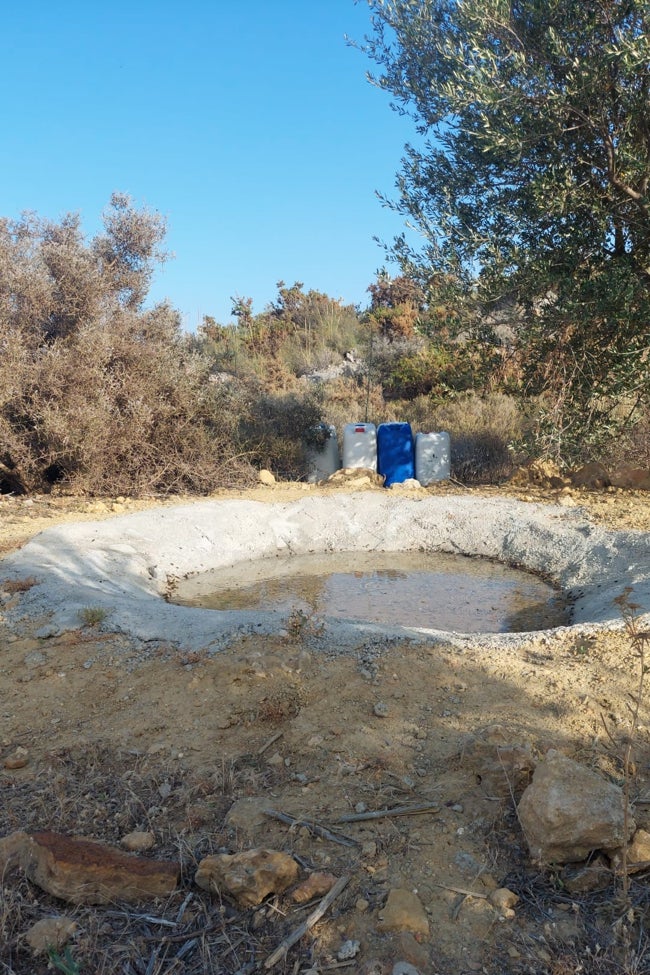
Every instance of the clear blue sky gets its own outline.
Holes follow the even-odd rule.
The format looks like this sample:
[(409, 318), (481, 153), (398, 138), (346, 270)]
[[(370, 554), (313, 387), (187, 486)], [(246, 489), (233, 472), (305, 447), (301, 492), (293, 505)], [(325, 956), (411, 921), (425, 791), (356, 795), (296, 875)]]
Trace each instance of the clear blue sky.
[(375, 190), (391, 195), (405, 144), (413, 135), (412, 123), (390, 110), (388, 97), (365, 80), (371, 65), (362, 53), (346, 45), (345, 34), (360, 41), (370, 28), (367, 4), (348, 0), (153, 0), (28, 0), (3, 4), (0, 79), (2, 93), (3, 135), (0, 159), (0, 215), (13, 218), (26, 209), (54, 219), (70, 211), (79, 212), (87, 235), (98, 231), (100, 214), (116, 189), (167, 217), (169, 249), (176, 255), (156, 277), (151, 294), (154, 301), (166, 298), (183, 313), (184, 325), (192, 330), (206, 313), (224, 322), (230, 319), (230, 295), (252, 296), (256, 312), (275, 296), (277, 280), (296, 281), (353, 303), (367, 303), (366, 290), (385, 258), (373, 235), (388, 241), (403, 227), (399, 218), (380, 204)]

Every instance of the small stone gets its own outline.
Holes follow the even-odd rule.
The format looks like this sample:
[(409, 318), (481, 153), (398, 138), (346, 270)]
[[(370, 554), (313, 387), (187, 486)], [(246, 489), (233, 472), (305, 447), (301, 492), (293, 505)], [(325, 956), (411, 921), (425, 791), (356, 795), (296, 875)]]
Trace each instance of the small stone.
[(29, 761), (29, 751), (20, 745), (15, 750), (4, 758), (3, 763), (4, 768), (10, 770), (16, 770), (25, 767)]
[(388, 706), (384, 702), (380, 701), (381, 702), (376, 702), (373, 708), (373, 714), (378, 717), (383, 718), (387, 717), (389, 712)]
[(337, 953), (337, 961), (347, 961), (356, 957), (360, 950), (360, 942), (355, 940), (346, 940)]
[(328, 893), (338, 879), (332, 874), (328, 872), (318, 871), (314, 871), (291, 892), (291, 898), (294, 903), (304, 903), (311, 900), (316, 897), (321, 897)]
[(25, 940), (35, 955), (44, 954), (52, 950), (60, 950), (74, 935), (78, 928), (76, 921), (64, 916), (59, 916), (41, 919), (30, 927), (25, 934)]
[(519, 896), (507, 888), (499, 888), (494, 890), (488, 895), (488, 899), (491, 904), (501, 912), (513, 908), (519, 902)]
[(363, 802), (359, 802), (355, 804), (355, 813), (360, 814), (367, 812), (368, 806)]
[[(638, 829), (634, 835), (630, 844), (627, 849), (626, 867), (628, 875), (634, 873), (647, 869), (650, 858), (650, 833), (642, 829)], [(622, 856), (619, 856), (618, 862), (622, 865)]]
[(423, 906), (416, 894), (409, 890), (400, 888), (395, 888), (390, 890), (386, 904), (380, 914), (380, 918), (377, 927), (380, 932), (400, 931), (405, 930), (417, 935), (429, 936), (429, 923)]
[(273, 766), (284, 766), (284, 760), (279, 752), (275, 752), (272, 756), (267, 759), (267, 764)]
[(364, 898), (358, 898), (355, 904), (355, 908), (358, 913), (365, 913), (368, 909), (370, 905), (368, 901)]
[(270, 471), (266, 469), (261, 469), (258, 474), (258, 482), (263, 485), (267, 486), (271, 486), (276, 483), (276, 479), (274, 475)]
[(155, 844), (155, 837), (153, 833), (149, 831), (134, 831), (123, 836), (120, 841), (121, 846), (131, 852), (144, 852), (152, 848)]
[(420, 975), (419, 970), (413, 965), (405, 961), (399, 961), (394, 964), (392, 971), (392, 975)]

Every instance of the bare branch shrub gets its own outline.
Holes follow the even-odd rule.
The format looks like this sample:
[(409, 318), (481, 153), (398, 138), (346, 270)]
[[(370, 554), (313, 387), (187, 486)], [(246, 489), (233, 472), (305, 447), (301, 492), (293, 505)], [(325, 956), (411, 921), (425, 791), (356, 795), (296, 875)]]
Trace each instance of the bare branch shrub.
[(40, 490), (59, 482), (67, 489), (87, 493), (206, 492), (228, 481), (232, 468), (251, 477), (252, 471), (239, 454), (235, 421), (224, 408), (224, 392), (208, 381), (210, 361), (192, 349), (181, 332), (179, 314), (165, 303), (149, 309), (142, 308), (165, 226), (159, 215), (134, 209), (127, 197), (115, 194), (105, 218), (106, 233), (87, 244), (82, 237), (78, 216), (67, 216), (58, 225), (27, 215), (14, 223), (0, 220), (0, 482), (3, 490)]

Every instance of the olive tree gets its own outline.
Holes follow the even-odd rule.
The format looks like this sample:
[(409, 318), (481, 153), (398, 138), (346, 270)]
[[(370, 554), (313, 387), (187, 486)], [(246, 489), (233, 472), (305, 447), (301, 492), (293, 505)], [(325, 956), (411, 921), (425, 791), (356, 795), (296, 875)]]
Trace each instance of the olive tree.
[(527, 310), (529, 353), (525, 371), (527, 390), (552, 392), (548, 446), (571, 452), (637, 414), (650, 392), (650, 362), (647, 317), (650, 277), (650, 4), (635, 0), (368, 0), (374, 29), (363, 48), (379, 67), (372, 81), (392, 94), (396, 110), (413, 115), (418, 135), (415, 145), (407, 145), (393, 206), (419, 228), (425, 243), (416, 253), (403, 237), (396, 239), (393, 250), (409, 274), (451, 273), (486, 300), (512, 296)]

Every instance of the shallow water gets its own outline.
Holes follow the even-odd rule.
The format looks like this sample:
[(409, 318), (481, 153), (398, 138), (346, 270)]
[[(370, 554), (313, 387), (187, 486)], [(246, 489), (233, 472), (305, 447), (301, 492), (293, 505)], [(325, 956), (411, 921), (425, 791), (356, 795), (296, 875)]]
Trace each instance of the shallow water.
[(568, 624), (569, 610), (559, 591), (535, 575), (492, 561), (442, 553), (402, 552), (345, 552), (260, 560), (194, 576), (179, 583), (171, 599), (174, 603), (217, 610), (277, 611), (288, 614), (296, 613), (465, 633), (533, 631)]

